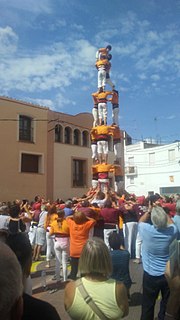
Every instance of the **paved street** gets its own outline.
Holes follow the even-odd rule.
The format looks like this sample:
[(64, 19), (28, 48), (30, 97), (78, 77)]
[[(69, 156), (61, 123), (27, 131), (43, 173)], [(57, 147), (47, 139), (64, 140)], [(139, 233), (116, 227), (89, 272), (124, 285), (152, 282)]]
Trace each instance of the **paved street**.
[[(64, 309), (63, 300), (64, 290), (65, 284), (60, 284), (56, 292), (51, 291), (56, 287), (56, 282), (51, 280), (54, 274), (54, 266), (49, 269), (45, 268), (45, 261), (38, 263), (33, 263), (32, 271), (33, 291), (34, 296), (41, 299), (49, 302), (54, 305), (58, 312), (62, 320), (66, 320), (70, 319), (66, 313)], [(123, 319), (132, 320), (139, 320), (140, 318), (141, 309), (142, 287), (142, 264), (138, 265), (130, 261), (130, 270), (131, 276), (133, 283), (131, 289), (131, 301), (129, 307), (129, 315)], [(46, 270), (46, 276), (47, 290), (44, 291), (42, 288), (41, 273), (42, 270)], [(159, 301), (157, 301), (155, 313), (155, 318), (156, 320), (157, 313), (159, 306)]]

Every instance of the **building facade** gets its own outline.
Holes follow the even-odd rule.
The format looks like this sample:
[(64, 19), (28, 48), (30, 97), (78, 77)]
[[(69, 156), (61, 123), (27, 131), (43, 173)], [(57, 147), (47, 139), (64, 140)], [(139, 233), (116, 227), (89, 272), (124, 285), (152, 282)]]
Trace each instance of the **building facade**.
[(92, 126), (92, 115), (89, 113), (81, 113), (74, 116), (53, 111), (48, 108), (42, 107), (28, 103), (4, 97), (0, 97), (0, 143), (1, 147), (0, 174), (1, 178), (0, 183), (0, 201), (11, 201), (17, 198), (24, 199), (33, 200), (35, 195), (39, 194), (50, 200), (54, 200), (58, 198), (66, 199), (73, 196), (80, 196), (85, 193), (90, 186), (91, 182), (91, 169), (90, 129)]
[(180, 142), (177, 141), (173, 143), (164, 145), (158, 145), (150, 143), (142, 142), (135, 144), (125, 145), (124, 149), (125, 151), (125, 188), (127, 192), (136, 194), (137, 196), (144, 195), (150, 195), (154, 193), (157, 193), (166, 195), (176, 193), (180, 193)]

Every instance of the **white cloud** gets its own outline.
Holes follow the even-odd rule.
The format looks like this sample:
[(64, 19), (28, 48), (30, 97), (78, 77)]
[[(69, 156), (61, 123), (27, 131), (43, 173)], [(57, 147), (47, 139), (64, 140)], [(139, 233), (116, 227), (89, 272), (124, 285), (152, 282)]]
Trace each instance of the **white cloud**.
[(142, 73), (143, 74), (139, 74), (138, 77), (140, 80), (146, 80), (147, 78), (146, 74)]
[(37, 105), (42, 106), (48, 107), (52, 110), (54, 109), (53, 105), (53, 101), (49, 99), (44, 99), (34, 98), (28, 97), (24, 99), (24, 101), (28, 101), (32, 103)]
[(92, 71), (94, 67), (95, 54), (96, 50), (88, 41), (82, 40), (78, 40), (73, 43), (73, 48), (60, 43), (59, 43), (54, 46), (45, 49), (46, 54), (42, 54), (38, 53), (33, 55), (24, 55), (12, 58), (2, 60), (0, 67), (0, 85), (5, 91), (15, 89), (28, 92), (39, 92), (58, 88), (63, 92), (64, 88), (69, 86), (73, 80), (83, 80), (85, 84), (92, 76), (91, 70)]
[(171, 115), (166, 117), (167, 120), (172, 120), (176, 118), (177, 117), (173, 114)]
[(15, 33), (11, 27), (7, 26), (4, 28), (0, 28), (0, 52), (1, 54), (7, 56), (5, 55), (10, 55), (16, 52), (17, 48), (18, 41), (18, 37), (16, 33)]
[(159, 81), (160, 80), (160, 76), (157, 74), (153, 74), (152, 76), (151, 74), (151, 79), (154, 81)]
[(121, 56), (124, 56), (131, 55), (137, 51), (137, 45), (134, 43), (130, 43), (127, 45), (123, 45), (125, 44), (121, 43), (119, 44), (116, 46), (115, 46), (113, 51)]
[(7, 6), (5, 7), (12, 10), (16, 9), (18, 10), (27, 11), (36, 14), (43, 13), (50, 14), (52, 11), (51, 4), (51, 0), (37, 0), (39, 1), (34, 0), (30, 0), (26, 1), (22, 0), (7, 0), (9, 1), (4, 0), (0, 0), (0, 4)]

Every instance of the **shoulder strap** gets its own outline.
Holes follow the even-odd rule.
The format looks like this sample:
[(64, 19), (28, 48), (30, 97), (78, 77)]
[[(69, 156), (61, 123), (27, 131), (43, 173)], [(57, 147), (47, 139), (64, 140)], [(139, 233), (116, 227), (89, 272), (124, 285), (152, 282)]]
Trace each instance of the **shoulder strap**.
[(106, 320), (108, 319), (95, 303), (92, 298), (93, 297), (90, 297), (84, 286), (82, 282), (82, 281), (81, 277), (80, 279), (76, 280), (76, 286), (79, 290), (81, 294), (84, 299), (84, 300), (90, 307), (98, 317), (102, 320)]

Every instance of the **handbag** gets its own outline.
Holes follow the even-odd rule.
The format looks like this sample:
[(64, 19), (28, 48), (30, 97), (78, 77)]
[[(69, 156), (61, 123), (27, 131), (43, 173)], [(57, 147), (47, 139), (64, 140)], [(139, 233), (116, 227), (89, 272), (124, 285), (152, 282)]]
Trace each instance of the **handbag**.
[(76, 280), (76, 286), (79, 290), (81, 294), (84, 299), (84, 300), (94, 312), (101, 320), (106, 320), (108, 319), (95, 303), (92, 298), (93, 297), (90, 297), (82, 282), (82, 281), (81, 277), (80, 279)]

